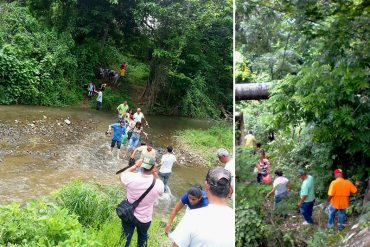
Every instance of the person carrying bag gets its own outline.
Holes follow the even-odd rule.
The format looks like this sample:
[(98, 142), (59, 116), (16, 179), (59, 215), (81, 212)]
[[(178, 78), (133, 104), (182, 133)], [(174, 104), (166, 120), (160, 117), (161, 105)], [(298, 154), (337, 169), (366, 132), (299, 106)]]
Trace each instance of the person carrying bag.
[[(164, 184), (159, 178), (156, 171), (154, 158), (150, 156), (144, 156), (143, 159), (139, 159), (134, 165), (125, 168), (119, 171), (126, 170), (120, 174), (120, 179), (122, 183), (126, 188), (127, 194), (127, 199), (123, 200), (116, 208), (117, 215), (120, 217), (124, 234), (122, 235), (126, 240), (125, 247), (130, 246), (131, 239), (136, 227), (138, 236), (137, 245), (139, 247), (148, 245), (148, 232), (152, 219), (154, 207), (154, 203), (158, 197), (164, 193)], [(139, 173), (135, 171), (140, 167), (141, 172)]]
[(127, 199), (124, 200), (117, 206), (116, 211), (117, 214), (120, 219), (123, 220), (130, 222), (134, 222), (134, 213), (135, 209), (139, 204), (142, 200), (149, 192), (154, 186), (156, 181), (156, 180), (153, 176), (153, 181), (150, 187), (142, 194), (140, 198), (131, 204), (132, 203), (129, 203)]

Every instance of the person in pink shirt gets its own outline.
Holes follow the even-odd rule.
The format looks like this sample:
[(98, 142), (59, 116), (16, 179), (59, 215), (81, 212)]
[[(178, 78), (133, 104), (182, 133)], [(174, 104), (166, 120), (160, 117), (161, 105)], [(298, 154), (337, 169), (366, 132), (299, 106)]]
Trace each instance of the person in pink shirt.
[[(155, 178), (155, 185), (143, 199), (136, 208), (134, 212), (135, 219), (133, 223), (122, 220), (123, 233), (126, 238), (126, 247), (130, 246), (131, 239), (133, 235), (135, 228), (137, 228), (138, 238), (138, 246), (147, 246), (148, 236), (148, 232), (152, 219), (154, 203), (157, 198), (164, 193), (164, 185), (158, 176), (155, 166), (155, 160), (151, 157), (144, 157), (143, 159), (139, 159), (135, 164), (120, 175), (120, 179), (122, 183), (126, 188), (127, 192), (127, 199), (131, 204), (135, 201), (149, 188)], [(140, 167), (142, 168), (142, 173), (138, 173), (134, 172)]]

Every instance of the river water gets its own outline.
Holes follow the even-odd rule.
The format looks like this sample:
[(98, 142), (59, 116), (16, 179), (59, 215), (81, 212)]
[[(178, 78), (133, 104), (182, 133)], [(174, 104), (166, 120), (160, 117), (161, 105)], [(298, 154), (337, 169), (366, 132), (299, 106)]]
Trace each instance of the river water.
[[(53, 191), (76, 179), (92, 182), (96, 182), (108, 185), (120, 185), (119, 179), (115, 172), (127, 165), (127, 160), (119, 160), (109, 154), (111, 137), (104, 135), (108, 125), (114, 123), (116, 119), (114, 113), (100, 112), (93, 109), (77, 107), (59, 108), (32, 106), (0, 106), (0, 204), (6, 204), (14, 201), (22, 203), (29, 199), (47, 196)], [(168, 144), (174, 145), (174, 153), (176, 154), (176, 148), (174, 137), (176, 131), (189, 128), (209, 128), (210, 124), (204, 121), (173, 117), (157, 116), (146, 116), (151, 127), (144, 130), (149, 133), (149, 138), (155, 149), (164, 150)], [(203, 186), (207, 169), (195, 162), (189, 166), (174, 166), (172, 175), (169, 182), (172, 196), (166, 195), (157, 203), (155, 211), (162, 215), (167, 214), (176, 203), (184, 192), (193, 184), (198, 183)], [(64, 120), (69, 119), (71, 124), (67, 125)]]

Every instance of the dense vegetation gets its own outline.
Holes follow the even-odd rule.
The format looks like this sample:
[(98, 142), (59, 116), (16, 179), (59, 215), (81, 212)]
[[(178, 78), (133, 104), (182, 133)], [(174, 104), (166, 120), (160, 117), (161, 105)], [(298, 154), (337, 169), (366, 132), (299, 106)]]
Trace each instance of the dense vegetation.
[[(3, 223), (0, 231), (0, 246), (124, 246), (125, 241), (120, 241), (122, 229), (121, 223), (115, 212), (114, 208), (123, 197), (122, 189), (118, 188), (112, 188), (96, 184), (87, 184), (80, 181), (76, 181), (59, 190), (54, 193), (52, 199), (31, 201), (24, 207), (16, 203), (0, 207), (0, 221)], [(162, 246), (168, 239), (164, 234), (159, 219), (154, 218), (148, 232), (149, 236), (148, 246)], [(136, 233), (131, 243), (134, 247), (136, 244)]]
[[(258, 159), (243, 147), (239, 147), (237, 153), (237, 173), (238, 178), (237, 195), (237, 246), (252, 245), (261, 246), (326, 246), (334, 244), (339, 238), (336, 234), (346, 234), (325, 230), (327, 216), (324, 211), (316, 209), (314, 215), (318, 225), (312, 228), (301, 228), (292, 216), (301, 217), (296, 212), (300, 182), (296, 176), (298, 168), (304, 168), (317, 179), (315, 184), (317, 203), (322, 203), (327, 197), (328, 184), (333, 180), (332, 172), (336, 167), (344, 170), (345, 177), (355, 181), (359, 180), (364, 182), (347, 212), (351, 215), (361, 215), (364, 228), (369, 226), (369, 206), (364, 204), (362, 196), (369, 181), (370, 143), (370, 93), (369, 71), (370, 53), (369, 36), (370, 6), (368, 1), (267, 1), (237, 1), (237, 41), (238, 60), (236, 77), (237, 82), (275, 82), (269, 100), (262, 102), (244, 102), (237, 104), (237, 110), (244, 112), (246, 128), (254, 132), (257, 138), (268, 152), (273, 165), (272, 172), (277, 168), (281, 168), (293, 184), (293, 192), (281, 208), (282, 212), (290, 214), (289, 219), (280, 218), (279, 213), (271, 214), (271, 201), (266, 201), (264, 197), (272, 186), (259, 186), (254, 183), (253, 169)], [(270, 132), (274, 132), (275, 140), (269, 141), (267, 137)], [(247, 198), (254, 198), (253, 202)]]
[[(145, 0), (135, 1), (106, 0), (102, 1), (83, 1), (29, 0), (25, 1), (0, 1), (0, 104), (11, 104), (66, 105), (78, 102), (82, 99), (82, 86), (91, 80), (97, 82), (97, 65), (118, 71), (120, 63), (128, 62), (127, 76), (120, 91), (121, 96), (120, 101), (129, 97), (127, 93), (127, 84), (144, 85), (143, 101), (150, 108), (157, 113), (195, 117), (221, 117), (220, 107), (232, 112), (232, 1), (172, 1)], [(108, 104), (117, 104), (121, 102), (110, 102), (111, 98), (107, 98)]]

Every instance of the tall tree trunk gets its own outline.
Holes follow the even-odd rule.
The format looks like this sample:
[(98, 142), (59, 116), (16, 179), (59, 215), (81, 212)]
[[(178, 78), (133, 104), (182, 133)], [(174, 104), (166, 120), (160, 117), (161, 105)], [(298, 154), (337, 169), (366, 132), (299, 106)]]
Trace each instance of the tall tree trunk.
[(143, 97), (147, 103), (148, 107), (152, 108), (155, 103), (159, 93), (161, 89), (165, 84), (168, 75), (167, 68), (164, 61), (160, 59), (156, 58), (153, 58), (150, 63), (150, 72), (146, 88), (144, 92)]
[(100, 53), (101, 55), (103, 51), (105, 46), (106, 41), (108, 37), (109, 30), (109, 26), (107, 24), (104, 29), (103, 36), (102, 35), (101, 46)]

